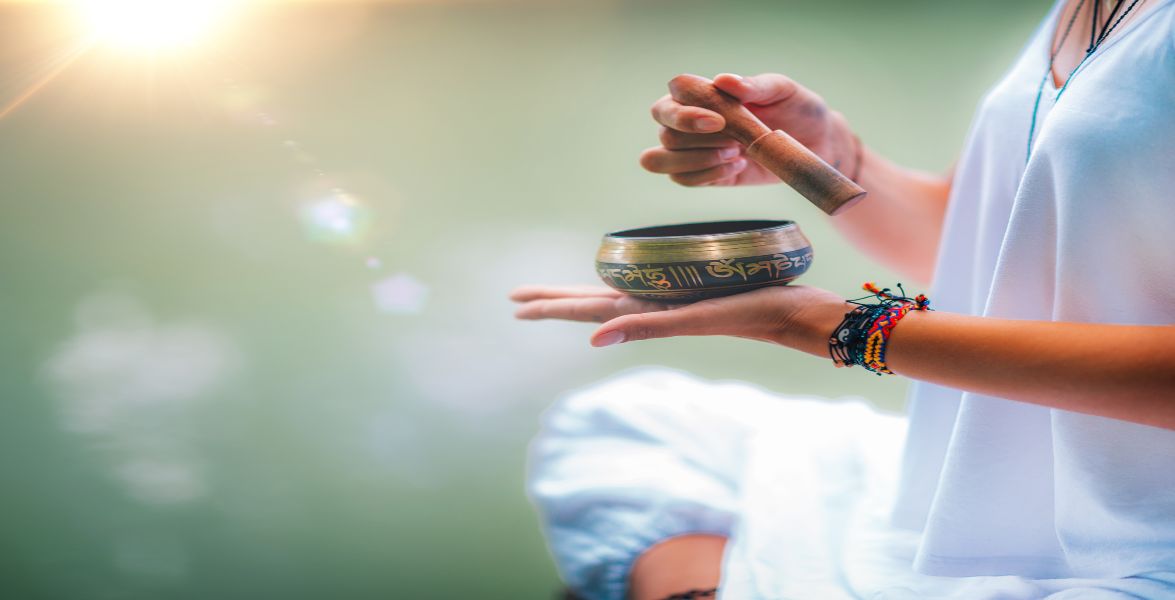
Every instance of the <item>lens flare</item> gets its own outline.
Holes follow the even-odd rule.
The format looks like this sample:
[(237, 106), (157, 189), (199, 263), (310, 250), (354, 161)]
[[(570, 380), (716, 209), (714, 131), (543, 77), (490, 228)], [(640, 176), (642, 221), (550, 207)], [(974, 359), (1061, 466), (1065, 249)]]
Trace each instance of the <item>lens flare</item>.
[(131, 50), (154, 51), (179, 48), (191, 45), (207, 35), (214, 25), (224, 17), (233, 2), (229, 0), (74, 0), (75, 6), (97, 39), (105, 43)]
[(345, 243), (357, 241), (362, 235), (369, 221), (367, 210), (351, 195), (340, 189), (335, 189), (328, 196), (302, 206), (300, 214), (304, 229), (312, 240), (331, 243)]

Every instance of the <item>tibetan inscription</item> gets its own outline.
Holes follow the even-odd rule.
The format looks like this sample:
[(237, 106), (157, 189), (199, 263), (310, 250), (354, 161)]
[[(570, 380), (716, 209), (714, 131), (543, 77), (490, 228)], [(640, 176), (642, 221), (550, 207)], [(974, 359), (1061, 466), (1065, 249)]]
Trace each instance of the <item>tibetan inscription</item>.
[(670, 263), (621, 264), (597, 262), (597, 273), (611, 287), (642, 297), (672, 299), (696, 298), (748, 290), (757, 287), (786, 283), (796, 278), (808, 269), (812, 260), (811, 248), (807, 248), (792, 252), (732, 259)]

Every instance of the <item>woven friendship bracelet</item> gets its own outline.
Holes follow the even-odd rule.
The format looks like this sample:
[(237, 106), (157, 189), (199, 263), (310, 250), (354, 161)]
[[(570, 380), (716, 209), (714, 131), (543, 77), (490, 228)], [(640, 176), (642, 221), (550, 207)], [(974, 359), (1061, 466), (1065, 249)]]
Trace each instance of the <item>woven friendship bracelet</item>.
[[(859, 365), (876, 374), (893, 374), (886, 364), (886, 351), (890, 335), (897, 324), (905, 315), (914, 310), (929, 311), (930, 300), (924, 295), (908, 298), (901, 284), (896, 285), (900, 294), (894, 294), (889, 288), (879, 289), (874, 283), (866, 283), (863, 287), (871, 296), (846, 301), (857, 305), (833, 332), (829, 339), (829, 355), (837, 367), (848, 367)], [(864, 303), (868, 299), (876, 300), (872, 305)]]

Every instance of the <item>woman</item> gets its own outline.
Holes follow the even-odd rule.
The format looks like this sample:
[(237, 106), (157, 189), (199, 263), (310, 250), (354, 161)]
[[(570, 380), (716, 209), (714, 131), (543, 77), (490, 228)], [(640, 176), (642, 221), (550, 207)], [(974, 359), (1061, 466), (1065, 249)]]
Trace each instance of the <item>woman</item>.
[[(709, 384), (665, 371), (633, 375), (571, 397), (552, 411), (533, 449), (531, 488), (564, 579), (585, 598), (991, 598), (1175, 598), (1175, 180), (1175, 0), (1062, 0), (1053, 8), (1007, 76), (984, 98), (954, 175), (940, 178), (903, 169), (859, 145), (845, 120), (815, 94), (781, 75), (717, 76), (713, 84), (742, 100), (771, 127), (785, 130), (868, 189), (869, 198), (832, 221), (857, 246), (912, 279), (933, 279), (934, 312), (911, 310), (890, 330), (883, 368), (916, 380), (906, 420), (873, 414), (860, 406), (773, 397), (747, 386)], [(826, 291), (800, 286), (772, 288), (668, 310), (605, 290), (535, 287), (515, 291), (519, 317), (605, 321), (591, 337), (595, 346), (677, 335), (737, 335), (828, 357), (830, 336), (854, 306)], [(721, 135), (722, 117), (667, 96), (654, 103), (653, 116), (662, 125), (661, 146), (644, 152), (640, 164), (683, 185), (740, 185), (772, 182), (772, 175), (741, 157), (741, 148)]]

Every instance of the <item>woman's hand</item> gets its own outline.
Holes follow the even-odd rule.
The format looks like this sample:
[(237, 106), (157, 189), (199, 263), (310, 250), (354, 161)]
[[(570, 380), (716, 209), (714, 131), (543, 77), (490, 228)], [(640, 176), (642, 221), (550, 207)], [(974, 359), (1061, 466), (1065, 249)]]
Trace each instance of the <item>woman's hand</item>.
[[(870, 197), (853, 208), (834, 217), (830, 222), (862, 251), (891, 268), (918, 281), (927, 282), (932, 274), (951, 184), (951, 176), (931, 175), (896, 166), (859, 143), (841, 113), (831, 110), (820, 96), (780, 74), (766, 74), (748, 77), (722, 73), (713, 80), (715, 87), (737, 98), (772, 129), (782, 129), (866, 189)], [(745, 148), (721, 132), (726, 125), (722, 116), (712, 111), (684, 104), (667, 94), (652, 105), (653, 118), (661, 125), (660, 146), (647, 149), (640, 155), (640, 164), (649, 171), (668, 175), (672, 181), (685, 186), (723, 186), (774, 183), (779, 181), (776, 176), (744, 156)]]
[(771, 342), (818, 355), (827, 355), (827, 339), (851, 306), (830, 292), (806, 286), (777, 286), (695, 303), (675, 305), (636, 299), (606, 287), (576, 287), (526, 286), (513, 291), (511, 299), (521, 304), (516, 313), (517, 318), (529, 320), (554, 319), (603, 323), (591, 337), (591, 345), (599, 347), (632, 341), (687, 335), (728, 335)]
[[(779, 183), (777, 176), (742, 156), (745, 148), (720, 132), (726, 126), (722, 116), (706, 109), (682, 104), (668, 94), (652, 105), (652, 116), (662, 126), (660, 134), (661, 146), (647, 149), (641, 154), (640, 164), (650, 172), (668, 174), (671, 180), (687, 186)], [(853, 173), (857, 171), (856, 141), (844, 118), (829, 108), (821, 97), (780, 74), (766, 74), (750, 77), (722, 73), (713, 80), (715, 86), (740, 100), (770, 128), (784, 130), (842, 172)]]

